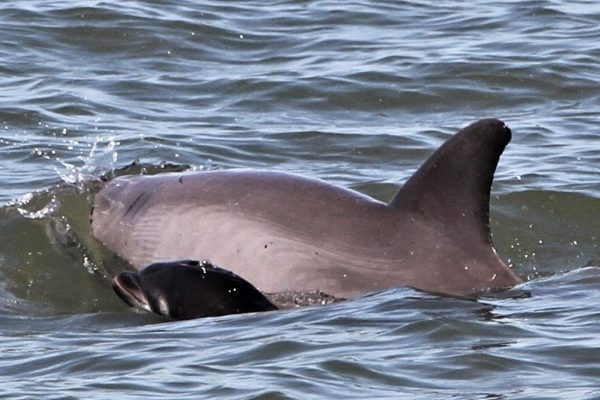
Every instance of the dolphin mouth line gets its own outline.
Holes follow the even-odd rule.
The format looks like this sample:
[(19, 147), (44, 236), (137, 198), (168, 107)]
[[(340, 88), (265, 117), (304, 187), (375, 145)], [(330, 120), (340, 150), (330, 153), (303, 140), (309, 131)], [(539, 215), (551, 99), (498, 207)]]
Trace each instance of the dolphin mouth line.
[(113, 278), (112, 283), (112, 287), (116, 294), (126, 303), (131, 307), (142, 309), (152, 312), (152, 311), (147, 298), (144, 294), (139, 285), (132, 276), (134, 274), (126, 273), (122, 273)]

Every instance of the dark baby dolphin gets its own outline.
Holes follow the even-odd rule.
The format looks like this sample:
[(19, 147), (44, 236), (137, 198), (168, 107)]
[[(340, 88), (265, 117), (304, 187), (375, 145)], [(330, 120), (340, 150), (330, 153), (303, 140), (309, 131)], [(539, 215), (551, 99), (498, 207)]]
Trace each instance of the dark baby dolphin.
[(113, 279), (113, 289), (121, 299), (131, 306), (149, 311), (175, 319), (187, 319), (253, 312), (277, 310), (277, 308), (267, 298), (248, 282), (229, 271), (219, 268), (205, 261), (201, 262), (189, 260), (175, 262), (157, 263), (150, 265), (138, 273), (122, 272)]
[(110, 182), (96, 195), (92, 221), (93, 234), (109, 248), (139, 268), (161, 260), (207, 259), (234, 272), (264, 292), (273, 293), (287, 291), (320, 291), (341, 298), (349, 298), (398, 286), (409, 286), (430, 292), (460, 296), (512, 287), (522, 281), (496, 253), (491, 238), (489, 223), (490, 188), (499, 158), (511, 138), (511, 130), (500, 120), (486, 119), (471, 124), (454, 135), (431, 156), (387, 204), (357, 192), (318, 180), (284, 173), (249, 170), (234, 170), (119, 177)]

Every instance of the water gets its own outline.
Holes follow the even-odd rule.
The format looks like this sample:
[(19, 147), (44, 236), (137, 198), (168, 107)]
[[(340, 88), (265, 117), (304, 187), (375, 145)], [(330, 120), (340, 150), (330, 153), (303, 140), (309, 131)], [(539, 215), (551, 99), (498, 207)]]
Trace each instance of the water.
[[(598, 219), (600, 215), (600, 7), (594, 2), (539, 1), (525, 2), (363, 2), (293, 1), (257, 2), (127, 1), (116, 3), (81, 1), (5, 1), (0, 4), (0, 288), (0, 395), (4, 398), (281, 398), (600, 399), (600, 329), (600, 260)], [(439, 298), (404, 287), (325, 307), (173, 323), (129, 310), (110, 290), (109, 277), (125, 267), (89, 236), (90, 181), (136, 161), (153, 172), (174, 168), (213, 169), (252, 167), (288, 171), (325, 179), (387, 200), (431, 152), (460, 127), (488, 115), (504, 119), (513, 130), (513, 140), (500, 160), (492, 196), (492, 229), (498, 250), (528, 282), (507, 294), (474, 300)]]

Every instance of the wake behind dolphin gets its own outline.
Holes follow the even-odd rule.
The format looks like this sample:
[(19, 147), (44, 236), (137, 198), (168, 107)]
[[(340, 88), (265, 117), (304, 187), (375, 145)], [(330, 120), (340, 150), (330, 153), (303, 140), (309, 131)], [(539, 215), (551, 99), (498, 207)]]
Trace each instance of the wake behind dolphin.
[[(509, 288), (522, 281), (497, 254), (492, 243), (489, 224), (489, 203), (492, 180), (500, 156), (511, 137), (511, 131), (501, 120), (485, 119), (467, 126), (448, 140), (428, 159), (387, 204), (352, 190), (332, 185), (323, 181), (284, 173), (249, 170), (216, 171), (120, 177), (113, 180), (96, 195), (92, 220), (92, 234), (109, 248), (139, 269), (156, 261), (186, 259), (207, 259), (232, 271), (237, 279), (249, 282), (262, 292), (274, 293), (292, 290), (302, 292), (320, 291), (339, 298), (349, 298), (398, 286), (408, 286), (434, 293), (462, 296)], [(157, 290), (167, 293), (178, 290), (176, 285), (164, 290), (156, 280)], [(199, 301), (189, 307), (205, 307)], [(236, 296), (234, 292), (220, 295)]]

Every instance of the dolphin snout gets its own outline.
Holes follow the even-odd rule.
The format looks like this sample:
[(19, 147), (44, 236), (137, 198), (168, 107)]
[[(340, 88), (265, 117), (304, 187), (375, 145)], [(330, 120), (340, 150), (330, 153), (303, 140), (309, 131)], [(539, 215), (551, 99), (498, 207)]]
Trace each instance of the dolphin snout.
[(118, 274), (112, 281), (112, 287), (116, 294), (131, 307), (135, 307), (150, 311), (152, 311), (147, 298), (142, 289), (140, 278), (136, 273), (126, 272)]

